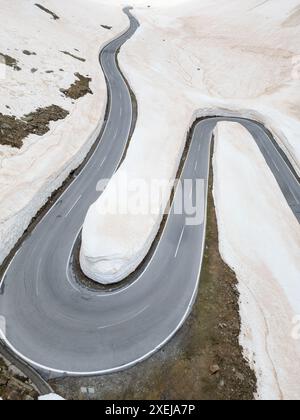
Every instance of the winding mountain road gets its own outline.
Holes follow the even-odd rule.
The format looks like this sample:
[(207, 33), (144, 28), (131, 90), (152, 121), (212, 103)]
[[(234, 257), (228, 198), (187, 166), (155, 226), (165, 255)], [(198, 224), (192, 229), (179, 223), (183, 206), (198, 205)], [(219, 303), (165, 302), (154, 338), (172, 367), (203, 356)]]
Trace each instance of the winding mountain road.
[[(3, 340), (15, 353), (35, 367), (54, 374), (88, 375), (107, 373), (126, 368), (148, 357), (164, 345), (183, 324), (191, 310), (197, 294), (205, 240), (205, 222), (197, 226), (186, 226), (186, 214), (178, 215), (171, 211), (165, 226), (164, 231), (154, 253), (141, 274), (135, 281), (117, 290), (109, 291), (92, 291), (78, 284), (69, 269), (69, 258), (89, 206), (99, 197), (96, 188), (99, 179), (110, 178), (117, 168), (124, 153), (132, 123), (132, 104), (129, 90), (118, 68), (115, 55), (121, 46), (136, 30), (139, 22), (127, 11), (131, 24), (129, 31), (110, 43), (102, 52), (100, 58), (110, 91), (110, 110), (105, 128), (98, 146), (81, 172), (32, 232), (22, 243), (1, 280), (0, 309), (0, 332)], [(218, 121), (227, 120), (239, 122), (250, 131), (295, 215), (300, 223), (300, 186), (298, 178), (269, 134), (261, 125), (253, 121), (239, 118), (216, 118), (201, 120), (195, 127), (188, 155), (182, 173), (182, 179), (205, 179), (205, 194), (207, 194), (212, 133)]]

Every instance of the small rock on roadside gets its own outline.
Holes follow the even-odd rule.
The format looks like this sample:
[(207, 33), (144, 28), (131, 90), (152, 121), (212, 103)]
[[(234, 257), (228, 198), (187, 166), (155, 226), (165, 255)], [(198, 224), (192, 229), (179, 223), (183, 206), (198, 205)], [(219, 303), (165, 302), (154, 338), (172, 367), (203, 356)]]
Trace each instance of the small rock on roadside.
[(210, 366), (210, 371), (211, 375), (215, 375), (216, 374), (220, 371), (220, 367), (216, 364)]

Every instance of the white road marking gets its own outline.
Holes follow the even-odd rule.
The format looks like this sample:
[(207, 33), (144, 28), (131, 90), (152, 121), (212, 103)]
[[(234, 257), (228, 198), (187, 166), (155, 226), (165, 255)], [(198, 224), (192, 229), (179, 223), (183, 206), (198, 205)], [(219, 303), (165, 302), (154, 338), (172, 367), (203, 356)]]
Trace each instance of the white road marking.
[(42, 259), (40, 259), (38, 264), (37, 271), (37, 276), (36, 289), (36, 293), (38, 297), (39, 295), (39, 285), (40, 273), (40, 269), (42, 261)]
[(148, 305), (133, 315), (124, 320), (121, 320), (120, 322), (113, 324), (111, 324), (107, 325), (98, 327), (97, 329), (100, 330), (112, 327), (117, 326), (132, 320), (137, 317), (137, 316), (141, 314), (147, 309), (148, 309), (149, 305)]
[[(298, 204), (299, 204), (298, 198), (296, 196), (294, 192), (290, 186), (286, 184), (289, 192), (290, 192), (294, 199), (297, 205)], [(271, 161), (280, 175), (281, 172), (277, 164), (273, 159), (267, 150), (265, 149)]]
[[(295, 174), (294, 173), (291, 169), (289, 165), (288, 165), (286, 161), (281, 154), (282, 153), (279, 153), (275, 145), (274, 145), (272, 140), (269, 136), (263, 129), (263, 128), (253, 122), (252, 122), (258, 129), (259, 130), (270, 140), (271, 145), (273, 145), (273, 147), (279, 155), (280, 156), (282, 161), (287, 168), (290, 173), (291, 174), (293, 178), (295, 178)], [(294, 193), (292, 193), (294, 197), (296, 200), (297, 204), (299, 204), (299, 201), (295, 198)], [(279, 146), (279, 147), (281, 146), (277, 143)], [(284, 151), (283, 149), (283, 153), (285, 153)], [(288, 157), (287, 153), (286, 156)]]
[(4, 273), (0, 282), (0, 291), (1, 289), (3, 284), (5, 280), (6, 275), (15, 258), (16, 258), (21, 249), (20, 247), (16, 252), (6, 269)]
[(269, 152), (269, 151), (264, 145), (264, 150), (266, 154), (269, 158), (272, 163), (275, 167), (278, 172), (280, 173), (280, 171), (277, 164)]
[[(276, 153), (280, 155), (281, 161), (283, 161), (285, 165), (289, 171), (293, 176), (294, 178), (294, 174), (293, 173), (287, 164), (285, 160), (278, 151), (275, 146), (271, 140), (267, 135), (262, 128), (258, 126), (258, 127), (270, 140), (271, 145), (275, 148)], [(277, 170), (280, 175), (281, 171), (279, 169), (277, 164), (270, 153), (268, 149), (264, 147), (264, 150), (266, 154)], [(289, 185), (286, 184), (289, 191), (292, 195), (297, 205), (298, 203), (299, 205), (299, 201), (292, 189), (291, 189)], [(270, 167), (268, 168), (272, 171)]]
[(296, 204), (299, 204), (299, 202), (295, 194), (291, 188), (289, 186), (288, 189), (292, 195), (294, 199), (296, 202)]
[(195, 172), (197, 170), (198, 162), (197, 160), (194, 167)]
[(66, 217), (68, 217), (71, 212), (75, 207), (77, 203), (78, 203), (82, 196), (81, 194), (76, 201), (68, 212), (65, 216)]
[(198, 150), (199, 152), (201, 148), (201, 143), (199, 143)]
[(100, 167), (102, 167), (107, 158), (107, 156), (105, 156), (100, 165)]
[(185, 225), (182, 229), (182, 230), (178, 244), (176, 250), (175, 254), (175, 258), (176, 258), (180, 247), (184, 232), (185, 228)]
[(276, 162), (273, 160), (273, 163), (277, 171), (280, 173), (280, 171)]

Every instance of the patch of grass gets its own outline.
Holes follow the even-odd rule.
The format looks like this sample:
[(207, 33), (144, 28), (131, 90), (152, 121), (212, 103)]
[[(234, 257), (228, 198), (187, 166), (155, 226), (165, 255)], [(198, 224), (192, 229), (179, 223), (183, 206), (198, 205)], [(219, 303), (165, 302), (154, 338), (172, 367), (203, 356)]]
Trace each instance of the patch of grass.
[(45, 134), (49, 131), (49, 123), (52, 121), (57, 121), (66, 118), (69, 112), (56, 105), (54, 105), (44, 108), (40, 108), (33, 112), (24, 116), (23, 118), (19, 119), (14, 116), (5, 115), (0, 112), (0, 144), (17, 148), (21, 148), (23, 144), (23, 139), (27, 137), (30, 134), (35, 134), (41, 136)]
[(93, 94), (93, 93), (90, 88), (89, 85), (92, 79), (88, 77), (82, 76), (81, 74), (77, 73), (75, 75), (77, 79), (68, 89), (60, 89), (60, 90), (65, 96), (75, 100), (80, 98), (84, 96), (89, 93), (89, 94)]
[(0, 356), (0, 397), (6, 400), (33, 400), (37, 399), (38, 395), (34, 388), (27, 381), (28, 378), (22, 377), (8, 368), (8, 366)]

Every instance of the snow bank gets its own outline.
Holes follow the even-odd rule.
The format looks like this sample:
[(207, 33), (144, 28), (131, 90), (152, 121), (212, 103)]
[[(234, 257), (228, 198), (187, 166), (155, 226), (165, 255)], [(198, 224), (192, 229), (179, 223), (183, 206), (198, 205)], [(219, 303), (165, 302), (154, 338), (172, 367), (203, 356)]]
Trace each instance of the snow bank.
[[(39, 2), (58, 15), (61, 19), (55, 20), (48, 14), (36, 7), (34, 0), (2, 0), (0, 19), (0, 52), (17, 59), (21, 72), (5, 66), (5, 78), (0, 78), (0, 93), (1, 97), (0, 112), (20, 117), (40, 107), (56, 104), (69, 111), (70, 115), (64, 120), (51, 124), (49, 133), (42, 137), (31, 135), (24, 141), (24, 146), (20, 150), (0, 145), (0, 264), (27, 227), (32, 218), (44, 204), (53, 191), (60, 187), (71, 171), (81, 163), (100, 131), (106, 106), (106, 85), (98, 60), (98, 54), (101, 47), (109, 40), (125, 30), (128, 25), (128, 20), (118, 5), (104, 4), (95, 0), (64, 2), (57, 0), (48, 0)], [(91, 88), (94, 94), (86, 96), (75, 102), (61, 94), (60, 89), (69, 87), (74, 81), (76, 72), (92, 77)], [(87, 61), (82, 61), (63, 54), (61, 51), (66, 51)], [(24, 50), (33, 51), (36, 55), (25, 55)], [(101, 25), (113, 26), (111, 30), (104, 29)]]
[(65, 399), (56, 394), (52, 393), (47, 395), (41, 396), (37, 399), (40, 401), (50, 401), (48, 400), (57, 401), (62, 401)]
[[(270, 2), (262, 4), (255, 0), (247, 0), (238, 3), (234, 0), (228, 0), (221, 5), (217, 0), (169, 2), (165, 1), (147, 2), (131, 2), (137, 7), (133, 10), (141, 24), (140, 29), (122, 49), (120, 55), (120, 64), (129, 81), (138, 101), (139, 109), (137, 125), (126, 158), (120, 170), (114, 177), (107, 191), (90, 209), (85, 222), (82, 251), (85, 269), (94, 280), (106, 283), (119, 281), (136, 268), (146, 255), (160, 225), (161, 215), (103, 214), (104, 203), (121, 202), (125, 193), (121, 190), (115, 195), (115, 187), (121, 179), (126, 177), (129, 182), (139, 179), (149, 185), (153, 179), (169, 180), (175, 177), (186, 139), (186, 132), (197, 116), (220, 114), (241, 115), (259, 120), (271, 130), (299, 172), (300, 152), (299, 131), (300, 87), (297, 64), (300, 51), (299, 41), (300, 27), (286, 24), (299, 2), (294, 0), (274, 4)], [(137, 196), (129, 191), (126, 197), (130, 208)], [(166, 190), (161, 199), (162, 208), (168, 197)]]
[(217, 131), (214, 159), (214, 192), (219, 230), (221, 256), (235, 272), (239, 280), (240, 302), (242, 325), (241, 343), (246, 350), (246, 354), (257, 374), (259, 397), (263, 399), (300, 399), (299, 380), (300, 340), (293, 335), (296, 326), (292, 322), (300, 311), (299, 275), (300, 271), (299, 251), (300, 247), (300, 228), (277, 183), (254, 140), (246, 129), (238, 124), (230, 123), (219, 123)]
[[(151, 194), (152, 172), (145, 174), (143, 179), (138, 179), (138, 183), (130, 184), (133, 179), (137, 179), (133, 173), (129, 179), (127, 171), (123, 169), (128, 166), (123, 164), (123, 168), (114, 175), (103, 194), (101, 199), (92, 205), (89, 210), (84, 225), (82, 235), (82, 244), (80, 260), (81, 266), (86, 275), (102, 284), (111, 284), (122, 280), (136, 269), (152, 245), (162, 219), (162, 212), (158, 217), (159, 209), (166, 209), (167, 202), (161, 200), (160, 194)], [(162, 189), (164, 200), (168, 200), (169, 194), (163, 191), (168, 191), (167, 186)], [(149, 213), (148, 203), (153, 210), (153, 214)], [(135, 158), (138, 162), (138, 154)]]

